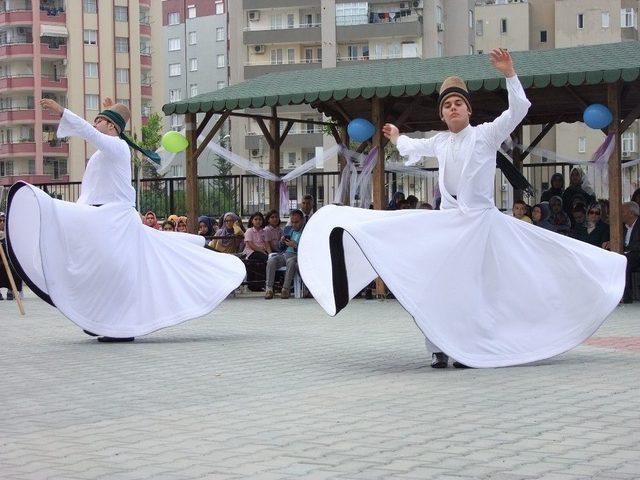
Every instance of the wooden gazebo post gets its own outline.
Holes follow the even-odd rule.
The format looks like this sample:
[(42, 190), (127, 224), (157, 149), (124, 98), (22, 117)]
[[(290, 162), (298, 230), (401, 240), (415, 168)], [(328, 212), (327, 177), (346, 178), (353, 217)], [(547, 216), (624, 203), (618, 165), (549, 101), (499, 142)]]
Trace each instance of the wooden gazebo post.
[[(374, 209), (379, 210), (383, 210), (386, 206), (385, 171), (384, 137), (382, 131), (385, 121), (383, 100), (375, 96), (372, 100), (372, 122), (375, 127), (375, 132), (372, 141), (372, 148), (378, 147), (377, 161), (373, 171), (373, 180), (372, 184), (373, 190), (373, 201)], [(377, 277), (376, 284), (376, 295), (379, 297), (385, 295), (385, 285), (381, 279)]]
[(607, 84), (607, 97), (608, 107), (612, 114), (613, 119), (609, 129), (609, 133), (614, 135), (614, 149), (608, 161), (609, 202), (610, 208), (609, 212), (610, 232), (610, 250), (616, 252), (623, 253), (623, 235), (621, 213), (622, 192), (621, 185), (621, 163), (620, 100), (620, 84), (616, 82)]
[(198, 196), (198, 187), (197, 180), (198, 176), (197, 167), (197, 121), (195, 113), (187, 113), (185, 116), (185, 134), (189, 143), (186, 152), (186, 178), (185, 187), (187, 218), (187, 228), (190, 233), (197, 233), (198, 229)]
[[(270, 121), (270, 133), (272, 141), (270, 144), (269, 169), (271, 173), (279, 176), (280, 172), (280, 149), (281, 145), (280, 136), (280, 122), (277, 118), (277, 108), (272, 106), (271, 111), (272, 118)], [(270, 209), (274, 209), (279, 210), (279, 194), (280, 182), (269, 182), (269, 201)], [(283, 215), (284, 211), (279, 213)]]

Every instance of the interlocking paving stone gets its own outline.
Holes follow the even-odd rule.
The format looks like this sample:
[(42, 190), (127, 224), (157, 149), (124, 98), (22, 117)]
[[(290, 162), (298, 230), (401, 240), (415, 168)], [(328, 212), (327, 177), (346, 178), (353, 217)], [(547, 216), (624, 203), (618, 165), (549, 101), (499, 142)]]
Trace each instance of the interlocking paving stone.
[(355, 301), (335, 318), (328, 317), (313, 300), (266, 300), (249, 296), (228, 299), (211, 315), (138, 339), (132, 344), (98, 344), (55, 310), (28, 293), (25, 303), (27, 317), (19, 317), (14, 302), (0, 301), (0, 406), (0, 479), (219, 479), (424, 479), (559, 480), (640, 479), (640, 304), (621, 305), (590, 341), (569, 353), (533, 365), (489, 370), (431, 370), (422, 337), (407, 313), (394, 301)]

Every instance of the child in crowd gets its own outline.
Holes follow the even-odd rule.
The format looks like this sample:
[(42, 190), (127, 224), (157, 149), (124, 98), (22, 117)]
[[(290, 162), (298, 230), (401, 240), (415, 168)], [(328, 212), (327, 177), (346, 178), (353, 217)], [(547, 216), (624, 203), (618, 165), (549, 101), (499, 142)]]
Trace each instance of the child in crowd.
[(532, 223), (531, 217), (527, 216), (528, 208), (527, 204), (522, 200), (515, 200), (512, 208), (513, 216), (518, 219), (524, 221), (528, 223)]

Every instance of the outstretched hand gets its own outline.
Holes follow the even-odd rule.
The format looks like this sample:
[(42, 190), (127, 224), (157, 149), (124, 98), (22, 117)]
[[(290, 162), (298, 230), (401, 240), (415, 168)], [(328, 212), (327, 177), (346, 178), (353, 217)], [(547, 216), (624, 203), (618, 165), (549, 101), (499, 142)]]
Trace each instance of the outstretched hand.
[(40, 105), (43, 110), (49, 110), (55, 113), (62, 114), (64, 113), (64, 108), (58, 104), (55, 100), (47, 98), (44, 98), (40, 100)]
[(387, 139), (388, 139), (395, 145), (400, 135), (399, 130), (395, 125), (388, 123), (387, 123), (382, 127), (382, 132)]
[(112, 105), (113, 107), (113, 102), (111, 98), (110, 97), (106, 97), (103, 102), (103, 108), (105, 109), (109, 109)]
[(507, 50), (500, 48), (496, 48), (491, 51), (489, 55), (492, 65), (500, 72), (507, 77), (511, 77), (516, 74), (511, 56)]

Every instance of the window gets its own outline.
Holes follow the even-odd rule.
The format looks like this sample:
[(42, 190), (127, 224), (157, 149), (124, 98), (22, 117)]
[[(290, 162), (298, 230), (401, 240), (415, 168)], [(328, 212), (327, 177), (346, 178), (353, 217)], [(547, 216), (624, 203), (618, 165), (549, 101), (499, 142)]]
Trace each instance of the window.
[(196, 11), (196, 6), (194, 5), (190, 5), (186, 8), (188, 8), (188, 18), (194, 18), (197, 16)]
[(93, 14), (97, 13), (97, 0), (83, 0), (83, 7), (84, 13)]
[(436, 8), (436, 23), (443, 23), (443, 11), (441, 6), (437, 5)]
[(217, 55), (217, 66), (218, 68), (222, 68), (225, 67), (226, 63), (225, 60), (225, 56), (224, 54), (221, 54)]
[(341, 26), (349, 25), (368, 24), (368, 11), (369, 9), (368, 2), (351, 2), (349, 3), (336, 4), (336, 25)]
[(172, 102), (176, 102), (181, 100), (181, 89), (170, 89), (169, 92), (169, 101)]
[(281, 49), (272, 49), (271, 52), (271, 64), (273, 65), (278, 64), (282, 64), (283, 62), (283, 50)]
[(140, 44), (140, 53), (144, 55), (151, 55), (151, 49), (150, 42), (145, 40), (141, 39)]
[(84, 74), (86, 78), (97, 78), (98, 76), (98, 63), (89, 62), (85, 62), (84, 67)]
[(222, 0), (216, 0), (215, 7), (215, 13), (216, 15), (223, 14), (225, 13), (224, 8), (224, 1)]
[(473, 45), (469, 45), (469, 54), (472, 55), (476, 52), (474, 52), (474, 47)]
[(181, 49), (181, 43), (180, 38), (170, 38), (168, 43), (168, 47), (169, 51), (177, 51)]
[(545, 30), (541, 30), (540, 33), (540, 42), (542, 43), (546, 43), (547, 41), (547, 31)]
[(129, 51), (129, 45), (128, 38), (124, 37), (115, 37), (115, 49), (117, 53), (128, 53)]
[(321, 62), (322, 60), (322, 48), (317, 48), (316, 53), (316, 62)]
[(470, 29), (473, 29), (474, 27), (474, 14), (473, 10), (469, 10), (468, 13), (468, 24)]
[(125, 6), (115, 6), (114, 9), (114, 17), (115, 21), (122, 22), (127, 22), (128, 20), (128, 8)]
[(287, 28), (294, 28), (295, 26), (295, 18), (293, 14), (288, 14), (287, 17)]
[(130, 101), (129, 99), (117, 98), (116, 99), (116, 103), (122, 104), (128, 107), (130, 106)]
[(283, 16), (280, 14), (272, 14), (270, 17), (270, 25), (272, 30), (278, 29), (282, 29), (283, 27)]
[(586, 137), (579, 137), (578, 140), (578, 153), (585, 153), (586, 151)]
[(291, 64), (294, 63), (295, 63), (295, 49), (291, 48), (287, 49), (287, 63)]
[(168, 13), (168, 24), (171, 25), (178, 25), (180, 22), (180, 13), (178, 12), (172, 12)]
[(628, 154), (636, 151), (636, 136), (635, 132), (626, 132), (622, 134), (622, 154)]
[(625, 8), (621, 10), (621, 28), (633, 27), (637, 26), (636, 25), (636, 11), (632, 8)]
[(85, 106), (86, 110), (99, 110), (99, 96), (94, 94), (86, 94), (85, 97)]
[(177, 130), (181, 129), (182, 125), (182, 115), (173, 114), (171, 117), (171, 127), (176, 130)]
[(122, 84), (128, 84), (129, 82), (129, 69), (127, 68), (116, 68), (116, 82)]
[(95, 30), (84, 30), (83, 34), (84, 44), (87, 45), (97, 45), (97, 31)]
[(307, 63), (312, 63), (313, 61), (313, 49), (311, 48), (305, 48), (305, 53), (304, 62)]
[(577, 15), (577, 28), (579, 29), (583, 29), (584, 27), (584, 14), (580, 13), (578, 14)]
[(294, 152), (288, 152), (288, 162), (289, 166), (294, 166), (296, 163), (296, 153)]
[(444, 55), (444, 47), (442, 42), (438, 41), (437, 44), (437, 56), (439, 57), (443, 57)]
[(502, 18), (500, 21), (500, 34), (506, 34), (507, 32), (507, 20), (506, 18)]
[(477, 37), (478, 36), (483, 36), (484, 24), (483, 20), (478, 20), (477, 19), (475, 28)]
[(216, 28), (216, 41), (223, 41), (225, 40), (224, 27), (218, 27), (220, 28)]
[(175, 76), (180, 76), (181, 74), (181, 64), (179, 63), (172, 63), (174, 64), (169, 64), (169, 75), (170, 77)]
[(198, 70), (198, 59), (196, 58), (190, 58), (189, 61), (189, 70), (193, 72)]
[(193, 32), (189, 32), (188, 35), (188, 39), (189, 45), (193, 45), (197, 44), (197, 35), (195, 31)]
[(609, 28), (610, 24), (610, 15), (608, 11), (605, 11), (601, 12), (601, 24), (602, 28)]
[(219, 90), (226, 87), (226, 82), (224, 81), (218, 81), (217, 84), (217, 90)]
[(194, 96), (198, 95), (198, 85), (196, 84), (190, 84), (190, 97), (194, 97)]

